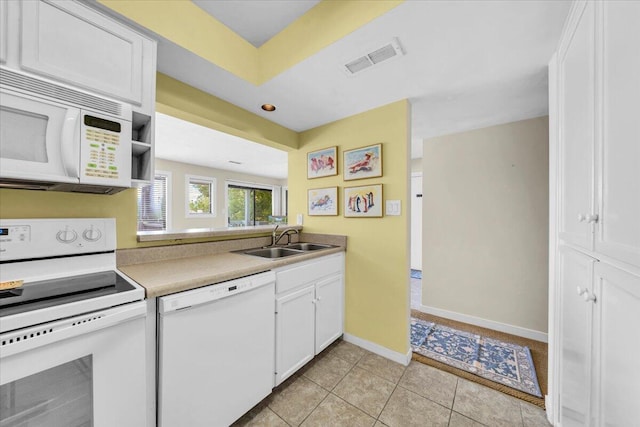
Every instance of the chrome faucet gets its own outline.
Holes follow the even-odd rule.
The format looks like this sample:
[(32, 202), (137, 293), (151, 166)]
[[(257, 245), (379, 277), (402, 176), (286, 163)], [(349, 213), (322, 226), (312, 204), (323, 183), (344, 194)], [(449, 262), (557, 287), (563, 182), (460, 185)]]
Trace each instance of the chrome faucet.
[(271, 247), (277, 245), (280, 240), (281, 240), (283, 236), (287, 235), (287, 244), (291, 244), (291, 234), (298, 234), (298, 230), (290, 227), (288, 228), (283, 229), (281, 233), (276, 237), (276, 231), (278, 227), (276, 224), (276, 228), (273, 230), (272, 239), (272, 243)]
[(276, 233), (279, 227), (279, 224), (276, 224), (275, 227), (272, 232), (271, 238), (271, 242), (270, 246), (275, 246), (277, 235), (277, 233)]

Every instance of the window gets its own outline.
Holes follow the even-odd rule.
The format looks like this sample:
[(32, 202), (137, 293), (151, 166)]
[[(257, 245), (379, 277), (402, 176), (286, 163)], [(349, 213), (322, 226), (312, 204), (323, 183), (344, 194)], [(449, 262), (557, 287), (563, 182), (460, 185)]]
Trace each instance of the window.
[(168, 199), (169, 177), (169, 173), (156, 172), (153, 183), (144, 187), (138, 189), (137, 198), (138, 212), (137, 231), (162, 230), (167, 230), (168, 218)]
[(187, 198), (186, 205), (186, 217), (214, 217), (216, 212), (215, 205), (216, 182), (215, 178), (188, 175), (185, 177)]
[(253, 184), (227, 183), (228, 219), (228, 225), (231, 227), (260, 225), (269, 224), (269, 218), (273, 213), (273, 191), (272, 187), (266, 186), (260, 186)]

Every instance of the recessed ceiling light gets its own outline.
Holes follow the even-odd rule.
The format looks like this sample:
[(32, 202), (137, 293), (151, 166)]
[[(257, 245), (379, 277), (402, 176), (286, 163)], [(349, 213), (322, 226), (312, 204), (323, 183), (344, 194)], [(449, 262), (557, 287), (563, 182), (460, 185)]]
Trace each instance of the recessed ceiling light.
[(264, 111), (271, 112), (276, 110), (276, 106), (271, 104), (263, 104), (261, 107)]

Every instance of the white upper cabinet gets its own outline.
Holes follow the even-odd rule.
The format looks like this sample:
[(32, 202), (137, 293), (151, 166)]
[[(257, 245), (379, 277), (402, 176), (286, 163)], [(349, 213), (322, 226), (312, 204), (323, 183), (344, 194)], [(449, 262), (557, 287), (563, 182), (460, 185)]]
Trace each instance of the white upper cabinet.
[(560, 117), (559, 160), (562, 165), (559, 176), (560, 194), (560, 217), (558, 226), (560, 239), (587, 249), (592, 249), (592, 236), (593, 224), (595, 220), (593, 162), (594, 148), (594, 94), (595, 88), (594, 65), (594, 54), (595, 20), (593, 3), (587, 1), (581, 14), (581, 19), (573, 21), (570, 30), (570, 36), (565, 38), (559, 49), (560, 109)]
[(74, 86), (108, 95), (141, 106), (144, 100), (143, 87), (143, 79), (145, 75), (145, 61), (154, 63), (149, 50), (144, 57), (145, 43), (152, 43), (138, 33), (99, 13), (79, 3), (67, 1), (57, 2), (47, 0), (21, 1), (20, 68)]
[(640, 267), (640, 2), (606, 1), (601, 4), (602, 41), (600, 45), (602, 56), (602, 140), (598, 151), (599, 189), (599, 210), (601, 219), (596, 229), (595, 250), (612, 258)]

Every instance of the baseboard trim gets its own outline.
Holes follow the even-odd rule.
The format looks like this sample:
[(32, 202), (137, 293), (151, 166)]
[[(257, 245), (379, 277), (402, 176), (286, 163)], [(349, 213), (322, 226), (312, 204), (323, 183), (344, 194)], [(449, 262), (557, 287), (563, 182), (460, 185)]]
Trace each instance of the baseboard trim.
[(399, 353), (378, 344), (344, 332), (343, 337), (344, 341), (351, 343), (395, 362), (403, 364), (404, 366), (408, 366), (411, 360), (412, 352), (410, 348), (406, 354)]
[(548, 343), (548, 334), (541, 332), (525, 328), (494, 321), (460, 313), (428, 306), (421, 305), (419, 311), (436, 316), (441, 317), (490, 329), (501, 332), (507, 333), (541, 342)]

